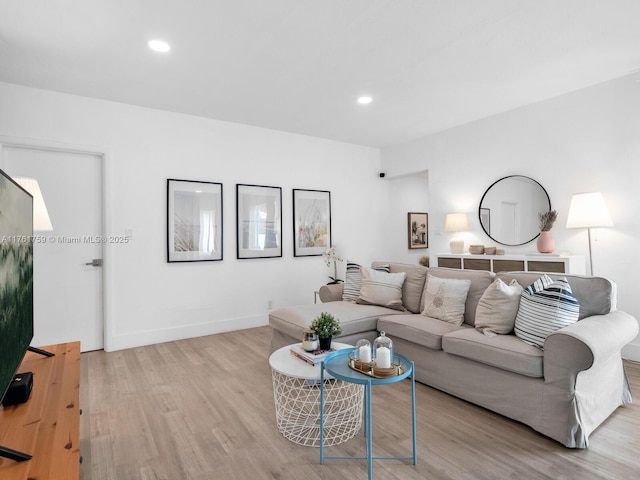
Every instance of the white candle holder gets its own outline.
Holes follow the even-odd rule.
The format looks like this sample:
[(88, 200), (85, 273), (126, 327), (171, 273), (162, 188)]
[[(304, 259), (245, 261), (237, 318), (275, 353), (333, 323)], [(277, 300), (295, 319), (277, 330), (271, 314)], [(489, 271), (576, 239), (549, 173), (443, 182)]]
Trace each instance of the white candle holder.
[(372, 350), (371, 343), (365, 339), (360, 339), (356, 344), (353, 357), (355, 366), (359, 369), (369, 369), (373, 366), (372, 359)]
[(393, 344), (392, 340), (385, 336), (385, 332), (381, 330), (380, 336), (375, 339), (372, 350), (373, 362), (376, 368), (383, 369), (389, 369), (393, 367), (394, 359)]

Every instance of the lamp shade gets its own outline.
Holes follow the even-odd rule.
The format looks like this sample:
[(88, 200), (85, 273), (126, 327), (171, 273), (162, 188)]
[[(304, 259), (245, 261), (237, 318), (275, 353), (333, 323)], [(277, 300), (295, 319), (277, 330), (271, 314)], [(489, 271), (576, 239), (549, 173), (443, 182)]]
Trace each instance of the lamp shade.
[(581, 228), (604, 227), (610, 227), (614, 225), (601, 193), (599, 192), (573, 194), (571, 201), (567, 221), (566, 228)]
[(445, 231), (450, 232), (461, 232), (469, 230), (469, 223), (467, 215), (464, 213), (450, 213), (446, 215), (445, 222)]
[(37, 180), (30, 178), (14, 178), (14, 181), (23, 187), (28, 192), (33, 196), (33, 207), (34, 223), (33, 227), (34, 231), (52, 231), (53, 229), (47, 209)]

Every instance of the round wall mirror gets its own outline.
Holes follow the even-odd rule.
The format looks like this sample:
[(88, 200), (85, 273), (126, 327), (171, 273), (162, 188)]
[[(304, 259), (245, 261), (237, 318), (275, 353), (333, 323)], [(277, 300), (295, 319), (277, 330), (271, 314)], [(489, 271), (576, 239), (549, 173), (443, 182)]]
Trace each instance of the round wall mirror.
[(494, 241), (503, 245), (513, 246), (522, 245), (532, 241), (539, 235), (539, 213), (551, 211), (551, 203), (547, 192), (537, 181), (525, 176), (514, 175), (503, 178), (495, 182), (486, 190), (479, 204), (479, 219), (484, 232)]

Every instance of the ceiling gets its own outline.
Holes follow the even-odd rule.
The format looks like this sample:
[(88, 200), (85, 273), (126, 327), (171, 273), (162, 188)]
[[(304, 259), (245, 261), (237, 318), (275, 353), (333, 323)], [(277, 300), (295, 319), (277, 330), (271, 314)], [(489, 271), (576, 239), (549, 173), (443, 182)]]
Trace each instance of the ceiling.
[[(640, 70), (640, 0), (218, 0), (196, 1), (160, 0), (0, 0), (0, 81), (371, 146), (378, 147), (404, 142), (461, 124), (635, 72)], [(157, 37), (168, 42), (172, 48), (166, 55), (150, 51), (146, 42)], [(355, 100), (364, 93), (374, 97), (370, 105), (359, 105)]]

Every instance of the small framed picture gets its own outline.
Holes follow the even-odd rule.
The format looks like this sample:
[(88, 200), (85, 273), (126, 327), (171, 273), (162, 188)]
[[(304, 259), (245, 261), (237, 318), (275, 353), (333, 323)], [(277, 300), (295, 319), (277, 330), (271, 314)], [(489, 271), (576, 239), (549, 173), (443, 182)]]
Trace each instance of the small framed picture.
[(237, 244), (237, 259), (282, 257), (282, 196), (280, 187), (237, 184), (236, 189)]
[(408, 212), (408, 249), (423, 249), (428, 248), (428, 213)]
[(294, 243), (294, 257), (322, 255), (325, 250), (331, 246), (331, 199), (329, 191), (293, 189), (293, 221)]
[(167, 179), (167, 262), (219, 261), (223, 259), (223, 208), (222, 183)]

